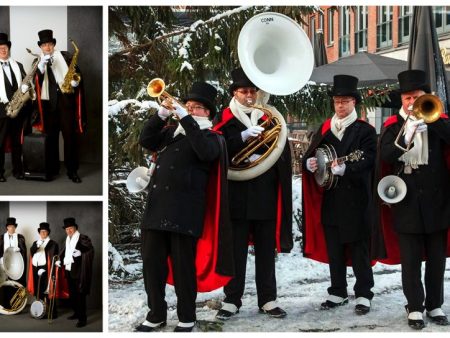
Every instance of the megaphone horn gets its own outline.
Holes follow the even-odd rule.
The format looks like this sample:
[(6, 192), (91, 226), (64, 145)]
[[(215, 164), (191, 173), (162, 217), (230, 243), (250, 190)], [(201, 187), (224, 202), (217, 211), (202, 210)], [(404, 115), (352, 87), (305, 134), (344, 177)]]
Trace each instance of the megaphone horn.
[(127, 182), (126, 185), (129, 192), (134, 193), (138, 193), (144, 190), (148, 185), (150, 181), (149, 169), (145, 167), (141, 166), (136, 168), (131, 172), (127, 178)]
[(380, 198), (385, 202), (389, 204), (394, 204), (399, 202), (403, 200), (406, 195), (407, 191), (406, 183), (399, 177), (395, 175), (389, 175), (380, 180), (378, 184), (377, 191)]

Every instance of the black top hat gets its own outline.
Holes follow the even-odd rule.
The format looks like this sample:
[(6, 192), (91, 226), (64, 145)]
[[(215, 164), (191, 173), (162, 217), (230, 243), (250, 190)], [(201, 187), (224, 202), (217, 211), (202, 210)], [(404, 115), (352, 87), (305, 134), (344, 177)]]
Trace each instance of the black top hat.
[(214, 102), (217, 94), (217, 90), (211, 85), (205, 82), (194, 82), (191, 89), (188, 93), (183, 99), (184, 104), (189, 100), (197, 101), (203, 103), (210, 111), (210, 119), (212, 119), (216, 113), (216, 108)]
[(399, 93), (403, 93), (416, 90), (422, 90), (428, 93), (430, 92), (430, 87), (427, 81), (426, 73), (421, 70), (406, 70), (398, 74), (399, 86)]
[(351, 96), (355, 98), (357, 104), (361, 102), (361, 97), (357, 89), (357, 85), (359, 80), (356, 77), (348, 75), (335, 75), (334, 80), (333, 89), (330, 94), (332, 96)]
[(68, 227), (75, 226), (77, 230), (78, 229), (78, 225), (76, 223), (75, 218), (72, 217), (66, 218), (62, 221), (64, 222), (64, 226), (61, 228), (66, 229)]
[(15, 225), (13, 226), (17, 227), (16, 218), (12, 217), (8, 217), (6, 221), (5, 227), (7, 227), (9, 225)]
[(37, 42), (39, 47), (40, 46), (44, 43), (51, 42), (56, 45), (56, 39), (53, 38), (53, 31), (48, 29), (44, 30), (42, 30), (38, 32), (39, 37), (40, 41)]
[(9, 41), (8, 36), (6, 33), (0, 33), (0, 45), (6, 45), (4, 44), (8, 45), (9, 50), (11, 47), (11, 41)]
[(229, 87), (229, 91), (232, 95), (234, 90), (241, 87), (253, 87), (258, 88), (247, 76), (243, 70), (242, 68), (236, 68), (238, 69), (234, 69), (231, 73), (231, 75), (233, 82)]
[(41, 222), (43, 223), (40, 223), (39, 228), (37, 230), (39, 234), (41, 230), (46, 230), (50, 235), (50, 231), (51, 232), (49, 223), (45, 222)]

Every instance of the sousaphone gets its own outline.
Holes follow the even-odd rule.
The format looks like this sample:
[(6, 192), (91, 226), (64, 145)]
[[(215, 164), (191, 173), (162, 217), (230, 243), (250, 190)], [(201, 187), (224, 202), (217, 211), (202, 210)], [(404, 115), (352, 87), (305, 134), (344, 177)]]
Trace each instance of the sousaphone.
[(14, 248), (10, 247), (4, 252), (3, 261), (4, 272), (9, 280), (3, 281), (0, 285), (0, 314), (7, 315), (13, 315), (21, 312), (25, 307), (27, 303), (27, 292), (24, 286), (15, 280), (17, 280), (21, 278), (24, 272), (24, 262), (21, 253), (14, 251)]
[[(312, 47), (308, 37), (299, 24), (287, 16), (282, 14), (271, 12), (266, 12), (254, 16), (247, 21), (241, 30), (238, 40), (238, 55), (241, 66), (248, 78), (260, 89), (270, 94), (277, 95), (288, 95), (298, 91), (308, 82), (313, 69), (314, 59)], [(231, 162), (228, 172), (228, 179), (238, 181), (249, 180), (262, 174), (274, 165), (283, 152), (287, 138), (287, 130), (286, 123), (282, 115), (275, 108), (266, 108), (257, 106), (269, 117), (269, 122), (265, 122), (264, 131), (260, 137), (249, 140), (250, 145), (235, 156), (240, 159), (245, 158), (237, 165)], [(250, 157), (260, 148), (266, 149), (264, 154), (258, 159), (250, 162)]]

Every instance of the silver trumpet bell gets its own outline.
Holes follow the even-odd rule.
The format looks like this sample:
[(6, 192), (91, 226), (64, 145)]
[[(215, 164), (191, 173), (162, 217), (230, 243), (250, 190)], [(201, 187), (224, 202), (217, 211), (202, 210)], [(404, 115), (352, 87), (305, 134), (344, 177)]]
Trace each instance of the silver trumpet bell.
[(399, 177), (395, 175), (389, 175), (380, 180), (377, 187), (377, 191), (379, 196), (385, 203), (390, 204), (394, 204), (399, 202), (403, 200), (406, 195), (407, 191), (406, 183)]

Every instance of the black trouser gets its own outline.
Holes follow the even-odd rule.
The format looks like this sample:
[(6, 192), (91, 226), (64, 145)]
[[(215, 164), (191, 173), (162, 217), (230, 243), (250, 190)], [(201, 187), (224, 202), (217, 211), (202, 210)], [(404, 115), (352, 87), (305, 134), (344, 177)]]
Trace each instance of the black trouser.
[(258, 306), (261, 307), (268, 302), (276, 300), (277, 295), (275, 269), (275, 250), (276, 246), (275, 234), (276, 220), (260, 220), (256, 221), (238, 220), (233, 220), (233, 236), (235, 269), (235, 276), (224, 288), (225, 298), (224, 302), (235, 304), (239, 309), (242, 305), (241, 299), (243, 295), (245, 287), (246, 266), (248, 253), (249, 237), (252, 233), (252, 240), (254, 244), (255, 254), (255, 278), (258, 300)]
[(79, 287), (80, 280), (72, 278), (68, 275), (69, 293), (69, 297), (72, 309), (75, 315), (79, 321), (87, 321), (86, 306), (86, 294), (79, 292)]
[[(77, 171), (79, 166), (78, 159), (76, 124), (76, 120), (75, 113), (67, 109), (63, 104), (60, 98), (55, 111), (49, 111), (49, 104), (44, 104), (44, 127), (47, 137), (49, 156), (51, 163), (49, 163), (51, 173), (55, 174), (59, 173), (59, 132), (62, 132), (64, 143), (64, 162), (68, 173), (73, 173)], [(62, 94), (58, 94), (59, 97)]]
[(369, 239), (356, 241), (349, 243), (340, 243), (339, 227), (331, 226), (324, 226), (324, 231), (328, 253), (331, 282), (331, 287), (328, 288), (328, 294), (345, 298), (348, 296), (347, 289), (347, 282), (346, 277), (347, 267), (346, 263), (347, 259), (346, 251), (348, 250), (351, 258), (352, 266), (356, 281), (354, 286), (355, 298), (362, 297), (372, 300), (374, 293), (370, 290), (374, 285), (373, 275), (369, 255)]
[(149, 311), (146, 318), (149, 322), (156, 323), (166, 321), (167, 315), (167, 304), (165, 300), (165, 291), (168, 273), (168, 257), (170, 256), (172, 264), (172, 270), (174, 281), (175, 292), (177, 297), (177, 314), (180, 322), (192, 322), (196, 320), (196, 307), (197, 285), (195, 261), (197, 242), (197, 238), (187, 235), (172, 232), (144, 229), (142, 231), (142, 245), (141, 252), (143, 260), (143, 270), (144, 282), (148, 300)]
[(23, 173), (22, 150), (22, 141), (21, 143), (23, 124), (24, 124), (23, 117), (20, 115), (13, 119), (9, 118), (0, 119), (0, 174), (4, 174), (5, 168), (4, 169), (5, 161), (5, 145), (7, 137), (9, 136), (11, 148), (11, 155), (13, 171), (12, 171), (14, 176)]
[[(445, 230), (427, 234), (412, 234), (398, 233), (402, 270), (402, 281), (403, 291), (408, 303), (408, 308), (409, 312), (419, 311), (423, 312), (425, 307), (429, 311), (442, 306), (443, 302), (444, 286), (443, 282), (446, 262), (447, 230)], [(425, 269), (425, 294), (421, 278), (422, 259), (426, 258)]]

